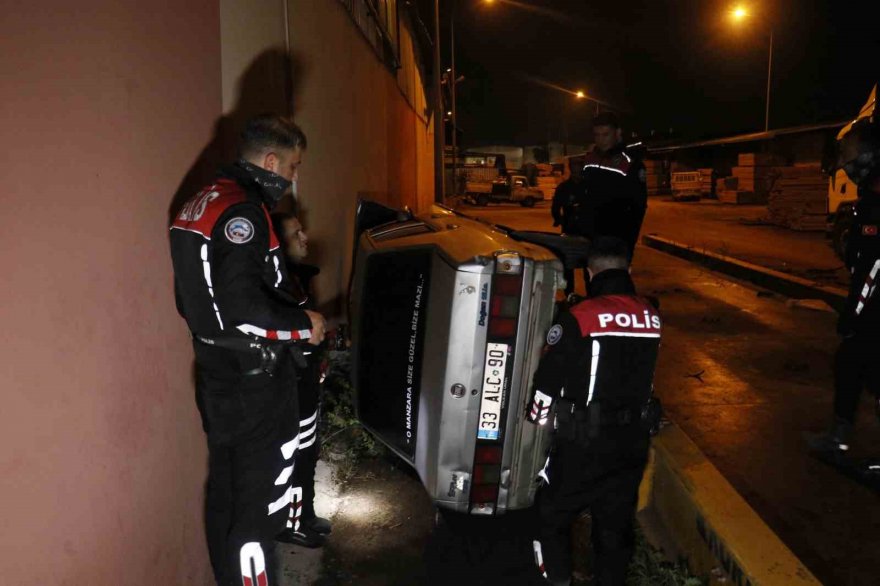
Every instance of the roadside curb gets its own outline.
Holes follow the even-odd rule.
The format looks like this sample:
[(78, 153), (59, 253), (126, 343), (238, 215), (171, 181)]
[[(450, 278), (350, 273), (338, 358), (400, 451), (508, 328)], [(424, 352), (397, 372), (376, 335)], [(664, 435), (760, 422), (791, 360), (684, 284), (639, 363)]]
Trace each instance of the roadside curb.
[(789, 297), (804, 299), (821, 299), (836, 309), (840, 309), (846, 300), (847, 291), (837, 287), (828, 286), (744, 261), (670, 240), (654, 234), (642, 236), (642, 243), (649, 247), (702, 265), (709, 269), (747, 281)]
[(648, 510), (658, 519), (665, 534), (687, 558), (689, 568), (695, 575), (708, 577), (711, 585), (721, 583), (742, 586), (804, 586), (821, 584), (725, 479), (680, 428), (671, 423), (653, 438), (651, 460), (643, 481), (639, 508)]

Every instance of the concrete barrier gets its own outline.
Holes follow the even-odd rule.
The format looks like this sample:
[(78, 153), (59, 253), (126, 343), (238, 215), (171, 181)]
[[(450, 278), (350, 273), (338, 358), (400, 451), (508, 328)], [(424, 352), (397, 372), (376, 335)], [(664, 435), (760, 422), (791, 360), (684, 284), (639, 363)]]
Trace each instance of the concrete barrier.
[(699, 450), (696, 446), (675, 424), (665, 427), (653, 440), (651, 459), (641, 487), (640, 510), (644, 510), (662, 526), (658, 528), (677, 551), (686, 557), (689, 568), (695, 575), (710, 578), (710, 583), (743, 586), (804, 586), (821, 584), (772, 531)]
[(692, 247), (654, 234), (642, 236), (642, 243), (647, 246), (702, 265), (708, 268), (758, 285), (790, 297), (799, 298), (821, 299), (836, 309), (841, 308), (847, 296), (847, 291), (840, 288), (824, 285), (808, 280), (717, 253)]

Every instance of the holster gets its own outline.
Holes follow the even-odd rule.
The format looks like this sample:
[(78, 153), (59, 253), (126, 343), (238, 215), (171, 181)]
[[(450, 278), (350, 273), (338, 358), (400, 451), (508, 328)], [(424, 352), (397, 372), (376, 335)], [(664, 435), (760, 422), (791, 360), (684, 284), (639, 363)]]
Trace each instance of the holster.
[(232, 337), (206, 337), (193, 333), (193, 339), (202, 344), (209, 346), (250, 353), (258, 353), (260, 357), (260, 365), (255, 368), (241, 372), (244, 376), (267, 374), (271, 376), (275, 373), (279, 362), (288, 351), (298, 368), (307, 368), (307, 363), (302, 351), (296, 343), (281, 341), (269, 341)]

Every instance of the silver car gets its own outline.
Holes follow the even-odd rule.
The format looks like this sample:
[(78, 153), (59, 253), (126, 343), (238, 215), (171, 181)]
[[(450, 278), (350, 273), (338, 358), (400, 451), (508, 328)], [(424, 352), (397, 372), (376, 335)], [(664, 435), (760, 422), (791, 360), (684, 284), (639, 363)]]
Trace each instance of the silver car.
[(363, 201), (359, 206), (355, 259), (350, 293), (353, 352), (353, 378), (358, 416), (365, 427), (417, 471), (427, 491), (439, 507), (479, 515), (492, 515), (530, 506), (535, 498), (537, 474), (546, 461), (550, 429), (524, 422), (530, 386), (554, 312), (557, 291), (563, 287), (561, 260), (547, 248), (511, 237), (507, 231), (460, 215), (436, 205), (429, 214), (417, 217)]

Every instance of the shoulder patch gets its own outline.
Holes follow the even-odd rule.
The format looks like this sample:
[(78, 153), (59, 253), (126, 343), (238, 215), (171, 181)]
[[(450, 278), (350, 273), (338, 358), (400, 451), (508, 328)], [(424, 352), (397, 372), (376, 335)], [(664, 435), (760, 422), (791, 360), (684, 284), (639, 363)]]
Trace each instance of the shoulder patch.
[(563, 332), (563, 327), (559, 324), (554, 324), (548, 332), (547, 336), (546, 341), (548, 345), (555, 345), (561, 339)]
[(224, 234), (229, 241), (236, 244), (244, 244), (252, 240), (254, 233), (254, 226), (249, 220), (243, 217), (236, 217), (229, 220), (226, 224), (224, 230)]

